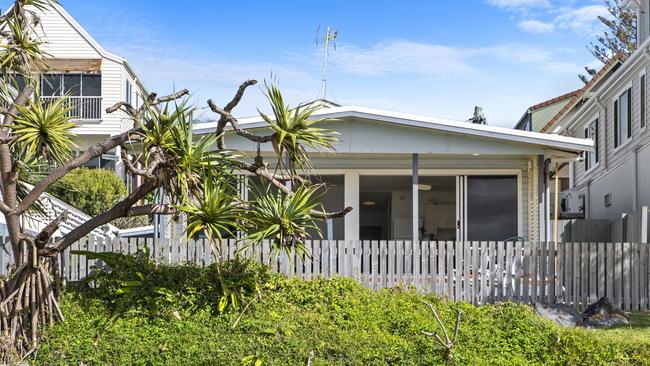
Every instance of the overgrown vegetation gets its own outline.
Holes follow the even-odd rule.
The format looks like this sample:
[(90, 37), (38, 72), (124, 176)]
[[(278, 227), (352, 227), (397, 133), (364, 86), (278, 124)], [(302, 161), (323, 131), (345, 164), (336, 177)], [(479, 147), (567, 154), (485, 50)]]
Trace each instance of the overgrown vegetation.
[(83, 255), (90, 259), (99, 259), (103, 265), (97, 266), (96, 271), (77, 287), (77, 291), (87, 297), (102, 301), (111, 314), (120, 315), (133, 313), (149, 317), (168, 317), (179, 311), (193, 311), (203, 308), (209, 308), (215, 313), (222, 313), (228, 310), (238, 310), (261, 293), (263, 286), (269, 282), (271, 276), (267, 267), (258, 262), (242, 258), (216, 263), (204, 268), (191, 264), (181, 266), (156, 264), (145, 250), (133, 256), (117, 253), (100, 253), (84, 251), (72, 252), (78, 255)]
[[(57, 255), (97, 228), (121, 218), (141, 216), (186, 214), (191, 234), (200, 232), (210, 240), (215, 258), (220, 256), (216, 242), (225, 233), (236, 231), (244, 234), (248, 243), (254, 244), (264, 239), (272, 239), (276, 251), (292, 247), (301, 254), (305, 237), (301, 224), (343, 216), (353, 208), (348, 207), (336, 212), (324, 212), (321, 205), (309, 199), (320, 186), (310, 184), (308, 177), (310, 164), (307, 149), (330, 150), (337, 141), (335, 133), (315, 126), (319, 120), (311, 118), (315, 106), (291, 107), (285, 103), (279, 90), (273, 85), (265, 85), (267, 99), (273, 111), (270, 115), (261, 114), (268, 127), (264, 134), (252, 133), (242, 128), (232, 113), (243, 97), (246, 89), (257, 83), (254, 79), (243, 82), (231, 100), (221, 107), (211, 100), (206, 103), (219, 118), (215, 132), (198, 136), (193, 133), (194, 113), (199, 107), (190, 104), (187, 88), (165, 96), (152, 93), (142, 97), (137, 106), (123, 100), (105, 109), (106, 113), (120, 113), (120, 118), (131, 120), (133, 128), (86, 147), (83, 152), (75, 155), (77, 135), (66, 95), (55, 101), (44, 101), (37, 95), (48, 60), (41, 48), (45, 37), (35, 35), (42, 12), (58, 4), (56, 0), (14, 0), (11, 9), (0, 16), (0, 74), (4, 75), (0, 88), (0, 206), (13, 254), (14, 264), (6, 279), (0, 279), (0, 362), (15, 362), (36, 347), (41, 329), (63, 319), (59, 311), (57, 283), (53, 283), (52, 269)], [(78, 169), (104, 154), (117, 152), (126, 171), (141, 180), (141, 184), (126, 195), (116, 184), (114, 194), (92, 197), (95, 185), (112, 184), (103, 177), (89, 184), (91, 189), (82, 189), (80, 176), (91, 173), (76, 173)], [(52, 190), (57, 183), (64, 185), (60, 195), (74, 195), (67, 199), (94, 217), (63, 233), (58, 229), (69, 217), (65, 211), (37, 228), (30, 226), (29, 214), (40, 207), (39, 202), (45, 192)], [(233, 186), (237, 175), (244, 172), (255, 175), (280, 192), (273, 204), (284, 205), (281, 226), (257, 212), (258, 204), (242, 198)], [(227, 126), (235, 134), (257, 145), (272, 145), (276, 153), (270, 159), (283, 163), (274, 167), (259, 153), (247, 157), (226, 147), (225, 137)], [(221, 309), (236, 302), (238, 294), (228, 294), (229, 299), (220, 299)]]
[[(49, 328), (32, 362), (43, 365), (126, 364), (177, 365), (190, 363), (200, 365), (304, 365), (311, 359), (311, 365), (430, 365), (445, 364), (468, 365), (650, 365), (650, 337), (628, 337), (635, 332), (648, 335), (649, 329), (604, 331), (560, 328), (538, 317), (530, 307), (509, 303), (479, 307), (442, 300), (432, 295), (422, 295), (412, 290), (397, 288), (375, 292), (349, 279), (317, 279), (310, 281), (273, 276), (261, 265), (245, 261), (225, 262), (221, 268), (222, 277), (230, 279), (225, 287), (215, 275), (215, 267), (201, 268), (193, 266), (156, 266), (141, 256), (122, 267), (118, 264), (112, 274), (103, 273), (95, 277), (97, 287), (82, 287), (68, 293), (62, 306), (67, 321)], [(439, 325), (423, 301), (432, 304), (444, 324), (454, 324), (458, 310), (463, 314), (457, 338), (449, 359), (445, 349), (432, 337), (425, 336), (422, 331), (437, 329)], [(221, 298), (233, 296), (233, 291), (239, 291), (244, 300), (220, 310)]]

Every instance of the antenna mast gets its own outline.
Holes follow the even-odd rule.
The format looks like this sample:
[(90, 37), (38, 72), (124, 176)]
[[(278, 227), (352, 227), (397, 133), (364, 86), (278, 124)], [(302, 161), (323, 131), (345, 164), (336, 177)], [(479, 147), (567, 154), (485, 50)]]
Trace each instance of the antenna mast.
[(332, 31), (328, 25), (324, 38), (324, 55), (322, 76), (321, 93), (321, 99), (326, 99), (327, 89), (327, 66), (329, 55), (330, 41), (333, 45), (333, 49), (336, 50), (336, 40), (338, 32), (337, 30)]

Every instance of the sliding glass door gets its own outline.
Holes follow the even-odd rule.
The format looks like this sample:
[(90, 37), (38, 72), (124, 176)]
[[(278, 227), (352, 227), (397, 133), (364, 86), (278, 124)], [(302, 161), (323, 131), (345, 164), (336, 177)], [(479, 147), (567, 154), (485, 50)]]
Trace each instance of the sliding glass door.
[(457, 223), (457, 235), (459, 241), (502, 241), (517, 237), (519, 233), (518, 196), (518, 177), (514, 175), (466, 175), (457, 177), (457, 199), (458, 203), (456, 211)]
[(494, 175), (492, 176), (466, 176), (464, 221), (465, 225), (465, 240), (472, 241), (501, 241), (518, 237), (518, 192), (517, 176)]

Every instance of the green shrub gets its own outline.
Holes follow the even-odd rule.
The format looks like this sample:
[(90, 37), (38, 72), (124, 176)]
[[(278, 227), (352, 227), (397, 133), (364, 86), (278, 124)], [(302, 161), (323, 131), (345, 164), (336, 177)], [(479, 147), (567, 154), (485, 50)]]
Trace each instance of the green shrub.
[(214, 311), (220, 313), (230, 309), (237, 310), (253, 299), (270, 280), (271, 275), (267, 267), (256, 261), (240, 258), (218, 263), (214, 263), (204, 268), (199, 267), (194, 264), (174, 265), (156, 264), (146, 249), (133, 256), (116, 253), (101, 253), (78, 251), (72, 254), (83, 255), (90, 259), (99, 259), (103, 264), (94, 268), (95, 272), (84, 281), (82, 292), (86, 297), (102, 300), (113, 314), (137, 313), (152, 317), (168, 317), (176, 311), (193, 311), (199, 308), (209, 307)]
[(67, 203), (92, 216), (96, 215), (109, 209), (127, 194), (125, 183), (114, 172), (104, 169), (98, 169), (80, 168), (72, 171), (52, 186), (50, 193)]
[[(261, 361), (263, 365), (304, 365), (313, 351), (312, 365), (436, 365), (445, 364), (468, 365), (650, 365), (650, 331), (646, 330), (643, 337), (629, 337), (630, 330), (603, 331), (575, 329), (562, 329), (538, 317), (530, 307), (511, 303), (475, 307), (466, 303), (456, 303), (402, 288), (373, 291), (349, 279), (315, 279), (310, 281), (272, 277), (257, 301), (252, 304), (233, 329), (241, 313), (233, 311), (218, 313), (209, 302), (218, 300), (207, 292), (194, 295), (205, 299), (205, 306), (198, 306), (175, 317), (146, 317), (132, 313), (111, 320), (105, 299), (69, 292), (62, 305), (67, 322), (53, 326), (46, 335), (32, 362), (44, 365), (90, 364), (209, 365), (242, 365)], [(433, 305), (448, 328), (453, 327), (456, 309), (463, 312), (457, 344), (452, 353), (453, 359), (447, 364), (444, 350), (432, 339), (421, 334), (421, 330), (436, 331), (438, 326), (422, 299)]]

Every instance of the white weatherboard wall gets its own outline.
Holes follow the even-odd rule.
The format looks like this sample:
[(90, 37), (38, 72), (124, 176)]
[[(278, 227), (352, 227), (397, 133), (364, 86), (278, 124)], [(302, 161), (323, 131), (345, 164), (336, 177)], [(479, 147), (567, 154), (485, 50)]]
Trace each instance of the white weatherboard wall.
[[(38, 12), (42, 23), (37, 29), (38, 36), (45, 42), (43, 49), (49, 58), (60, 59), (101, 59), (102, 91), (102, 117), (100, 121), (82, 121), (74, 133), (85, 135), (113, 135), (118, 134), (132, 127), (132, 122), (125, 113), (120, 111), (109, 114), (105, 113), (105, 109), (126, 98), (125, 91), (126, 80), (129, 79), (132, 83), (134, 91), (141, 89), (136, 77), (130, 71), (124, 59), (109, 53), (93, 40), (85, 30), (60, 7)], [(135, 91), (132, 96), (135, 105)], [(81, 70), (69, 70), (72, 72)]]
[[(588, 218), (593, 219), (602, 219), (613, 220), (620, 219), (622, 214), (629, 213), (645, 205), (650, 205), (650, 194), (647, 188), (650, 176), (650, 152), (648, 148), (650, 144), (650, 100), (646, 102), (646, 128), (641, 128), (640, 101), (641, 88), (640, 75), (646, 72), (646, 78), (650, 77), (650, 61), (641, 51), (650, 45), (649, 39), (618, 69), (598, 87), (597, 94), (591, 97), (576, 113), (562, 122), (568, 126), (567, 135), (583, 138), (585, 126), (598, 117), (599, 163), (586, 172), (584, 162), (575, 162), (574, 167), (575, 186), (588, 196)], [(632, 137), (622, 146), (615, 148), (614, 139), (614, 114), (613, 101), (629, 87), (631, 88)], [(604, 196), (611, 193), (612, 204), (609, 208), (604, 206)], [(638, 152), (637, 163), (637, 182), (634, 181), (634, 169), (635, 151)], [(646, 99), (650, 94), (650, 79), (646, 83)], [(634, 191), (638, 191), (638, 203), (634, 199)]]

